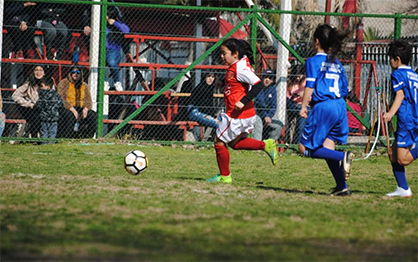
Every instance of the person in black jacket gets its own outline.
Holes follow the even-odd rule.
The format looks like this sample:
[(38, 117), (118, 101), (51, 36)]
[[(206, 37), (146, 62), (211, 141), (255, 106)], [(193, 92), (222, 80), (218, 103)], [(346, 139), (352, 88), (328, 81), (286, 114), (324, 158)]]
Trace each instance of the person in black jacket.
[(36, 7), (36, 3), (32, 2), (25, 2), (5, 1), (4, 6), (4, 27), (7, 31), (5, 42), (6, 43), (8, 38), (10, 39), (12, 47), (8, 48), (4, 48), (4, 53), (8, 53), (12, 50), (15, 54), (15, 57), (20, 58), (26, 58), (28, 50), (33, 49), (34, 45), (33, 39), (35, 30), (31, 22), (31, 15)]
[(39, 98), (34, 107), (39, 113), (39, 118), (41, 122), (41, 127), (40, 132), (41, 138), (56, 138), (57, 134), (58, 127), (58, 123), (60, 112), (64, 107), (64, 103), (59, 94), (55, 91), (53, 83), (53, 78), (46, 76), (41, 81), (40, 91), (39, 94)]
[[(214, 100), (213, 96), (215, 88), (216, 79), (214, 73), (210, 72), (211, 73), (206, 74), (204, 81), (200, 83), (193, 89), (190, 97), (188, 103), (188, 112), (187, 110), (189, 120), (198, 122), (201, 126), (210, 127), (216, 129), (218, 126), (218, 122), (215, 116), (217, 112), (214, 106)], [(194, 135), (197, 140), (199, 138), (198, 134), (194, 129)]]

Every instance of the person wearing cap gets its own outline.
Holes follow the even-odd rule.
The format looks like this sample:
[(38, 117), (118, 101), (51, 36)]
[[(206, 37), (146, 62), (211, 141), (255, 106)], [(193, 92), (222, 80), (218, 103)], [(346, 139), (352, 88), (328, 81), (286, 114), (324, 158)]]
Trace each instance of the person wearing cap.
[(60, 117), (58, 133), (58, 137), (75, 138), (91, 138), (93, 137), (97, 127), (96, 112), (92, 110), (93, 104), (90, 91), (88, 84), (84, 82), (81, 68), (77, 66), (72, 66), (68, 75), (68, 76), (60, 81), (57, 87), (57, 91), (64, 102), (65, 108)]
[(272, 69), (268, 69), (263, 72), (262, 77), (263, 84), (267, 87), (262, 90), (254, 100), (254, 104), (256, 109), (257, 116), (256, 117), (256, 122), (254, 126), (253, 138), (258, 140), (267, 139), (267, 138), (277, 140), (280, 136), (282, 130), (283, 124), (282, 122), (273, 118), (277, 109), (277, 98), (276, 85), (275, 81), (276, 77), (275, 73)]

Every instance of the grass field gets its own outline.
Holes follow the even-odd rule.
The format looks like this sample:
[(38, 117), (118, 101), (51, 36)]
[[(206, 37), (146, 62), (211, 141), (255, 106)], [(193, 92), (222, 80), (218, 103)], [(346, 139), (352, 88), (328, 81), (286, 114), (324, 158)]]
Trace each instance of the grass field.
[[(213, 147), (188, 148), (177, 146), (110, 144), (97, 144), (13, 145), (3, 142), (0, 146), (0, 174), (1, 260), (49, 260), (200, 261), (418, 261), (418, 198), (396, 199), (385, 197), (385, 193), (393, 191), (396, 185), (387, 156), (373, 156), (367, 160), (354, 162), (353, 173), (349, 183), (354, 195), (344, 198), (327, 195), (335, 184), (324, 161), (305, 158), (289, 153), (281, 155), (279, 167), (273, 167), (264, 152), (231, 151), (231, 169), (234, 179), (233, 185), (209, 184), (203, 180), (218, 172)], [(151, 160), (147, 172), (137, 176), (128, 175), (123, 168), (123, 156), (132, 149), (143, 150)], [(418, 194), (418, 161), (407, 167), (407, 175), (412, 191)]]

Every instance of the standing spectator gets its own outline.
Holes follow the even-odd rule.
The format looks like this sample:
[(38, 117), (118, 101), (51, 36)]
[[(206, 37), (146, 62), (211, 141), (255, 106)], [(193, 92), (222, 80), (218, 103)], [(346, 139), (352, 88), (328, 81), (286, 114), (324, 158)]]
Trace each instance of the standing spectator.
[(283, 125), (280, 120), (273, 120), (273, 116), (274, 116), (277, 109), (277, 95), (276, 86), (275, 82), (276, 76), (273, 70), (268, 69), (263, 72), (262, 76), (262, 80), (266, 88), (260, 91), (260, 92), (254, 100), (254, 105), (256, 109), (257, 116), (256, 117), (256, 121), (254, 125), (254, 129), (253, 138), (257, 140), (261, 140), (265, 138), (273, 139), (276, 141), (279, 139)]
[(84, 82), (81, 67), (73, 66), (70, 71), (67, 77), (60, 81), (57, 87), (57, 91), (60, 95), (63, 101), (64, 101), (65, 109), (60, 117), (58, 133), (58, 137), (77, 138), (93, 138), (97, 126), (96, 117), (96, 112), (92, 110), (92, 100), (89, 86)]
[(226, 108), (226, 112), (220, 114), (220, 121), (216, 133), (214, 144), (218, 166), (220, 173), (206, 180), (206, 181), (211, 182), (232, 183), (232, 176), (229, 169), (230, 157), (227, 145), (236, 150), (262, 150), (269, 155), (273, 165), (277, 165), (278, 161), (278, 153), (275, 141), (271, 139), (260, 141), (251, 138), (247, 136), (252, 133), (256, 116), (256, 112), (252, 101), (265, 86), (254, 72), (251, 63), (254, 63), (251, 47), (247, 41), (231, 38), (223, 42), (220, 48), (221, 54), (221, 58), (228, 67), (226, 74), (225, 80), (224, 99)]
[(390, 58), (390, 65), (395, 70), (391, 75), (392, 88), (395, 95), (393, 102), (388, 112), (384, 113), (383, 118), (385, 122), (390, 121), (396, 114), (398, 118), (395, 140), (392, 146), (392, 151), (389, 155), (389, 159), (391, 163), (393, 173), (397, 183), (396, 191), (386, 194), (390, 197), (412, 197), (412, 192), (407, 182), (405, 170), (405, 166), (409, 165), (418, 158), (418, 103), (417, 98), (418, 78), (418, 74), (411, 69), (408, 65), (412, 56), (412, 46), (407, 42), (403, 40), (398, 40), (390, 43), (388, 55)]
[[(202, 126), (209, 127), (215, 129), (218, 127), (218, 122), (215, 117), (216, 113), (216, 109), (213, 104), (214, 100), (213, 96), (215, 88), (215, 82), (216, 78), (214, 73), (210, 72), (211, 73), (206, 74), (205, 79), (200, 83), (193, 89), (189, 98), (188, 107), (188, 116), (189, 120), (198, 122)], [(196, 142), (200, 137), (200, 127), (195, 127), (193, 131)]]
[(34, 33), (34, 28), (30, 26), (31, 21), (30, 17), (34, 10), (37, 3), (31, 2), (25, 2), (5, 1), (4, 6), (4, 10), (7, 10), (4, 13), (4, 28), (7, 29), (7, 36), (12, 42), (13, 46), (11, 51), (15, 52), (15, 57), (20, 58), (24, 58), (27, 56), (28, 50), (30, 50), (34, 47), (33, 43)]
[[(38, 3), (37, 5), (38, 9), (37, 13), (39, 16), (36, 25), (39, 29), (43, 31), (44, 37), (44, 41), (47, 48), (46, 53), (47, 59), (52, 60), (60, 60), (64, 50), (68, 49), (68, 46), (70, 39), (69, 31), (66, 24), (62, 20), (63, 15), (66, 13), (65, 5), (61, 4), (45, 3)], [(56, 50), (53, 54), (51, 49)]]
[(0, 137), (2, 137), (3, 132), (5, 128), (6, 116), (2, 111), (3, 104), (2, 99), (1, 90), (0, 92)]
[[(129, 27), (121, 21), (121, 14), (118, 8), (113, 6), (109, 6), (107, 18), (108, 27), (106, 33), (106, 59), (107, 63), (110, 68), (110, 74), (109, 74), (113, 81), (115, 89), (118, 91), (123, 91), (124, 89), (121, 82), (121, 69), (119, 68), (119, 64), (122, 60), (122, 56), (123, 46), (125, 42), (124, 35), (125, 33), (129, 33), (130, 31)], [(107, 79), (105, 82), (105, 90), (109, 90), (110, 85)]]
[(40, 97), (33, 108), (39, 111), (39, 117), (41, 124), (40, 134), (41, 138), (56, 138), (57, 134), (58, 125), (59, 117), (60, 110), (65, 106), (61, 98), (54, 88), (54, 83), (52, 78), (45, 76), (41, 81), (39, 96)]
[(44, 68), (40, 64), (34, 67), (33, 72), (27, 81), (21, 86), (13, 92), (12, 99), (20, 106), (19, 110), (21, 114), (26, 121), (27, 125), (26, 132), (27, 137), (30, 133), (33, 137), (37, 136), (40, 127), (39, 120), (39, 112), (33, 108), (38, 100), (39, 96), (39, 90), (41, 83), (42, 78), (46, 75)]

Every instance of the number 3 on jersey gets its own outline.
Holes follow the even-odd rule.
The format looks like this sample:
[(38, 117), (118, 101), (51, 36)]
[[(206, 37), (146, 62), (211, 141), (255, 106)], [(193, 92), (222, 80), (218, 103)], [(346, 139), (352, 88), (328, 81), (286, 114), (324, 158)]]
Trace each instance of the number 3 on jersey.
[(334, 93), (339, 99), (340, 95), (339, 81), (339, 77), (340, 77), (338, 74), (326, 73), (325, 76), (326, 80), (327, 79), (333, 80), (333, 85), (329, 87), (329, 91), (332, 93)]

